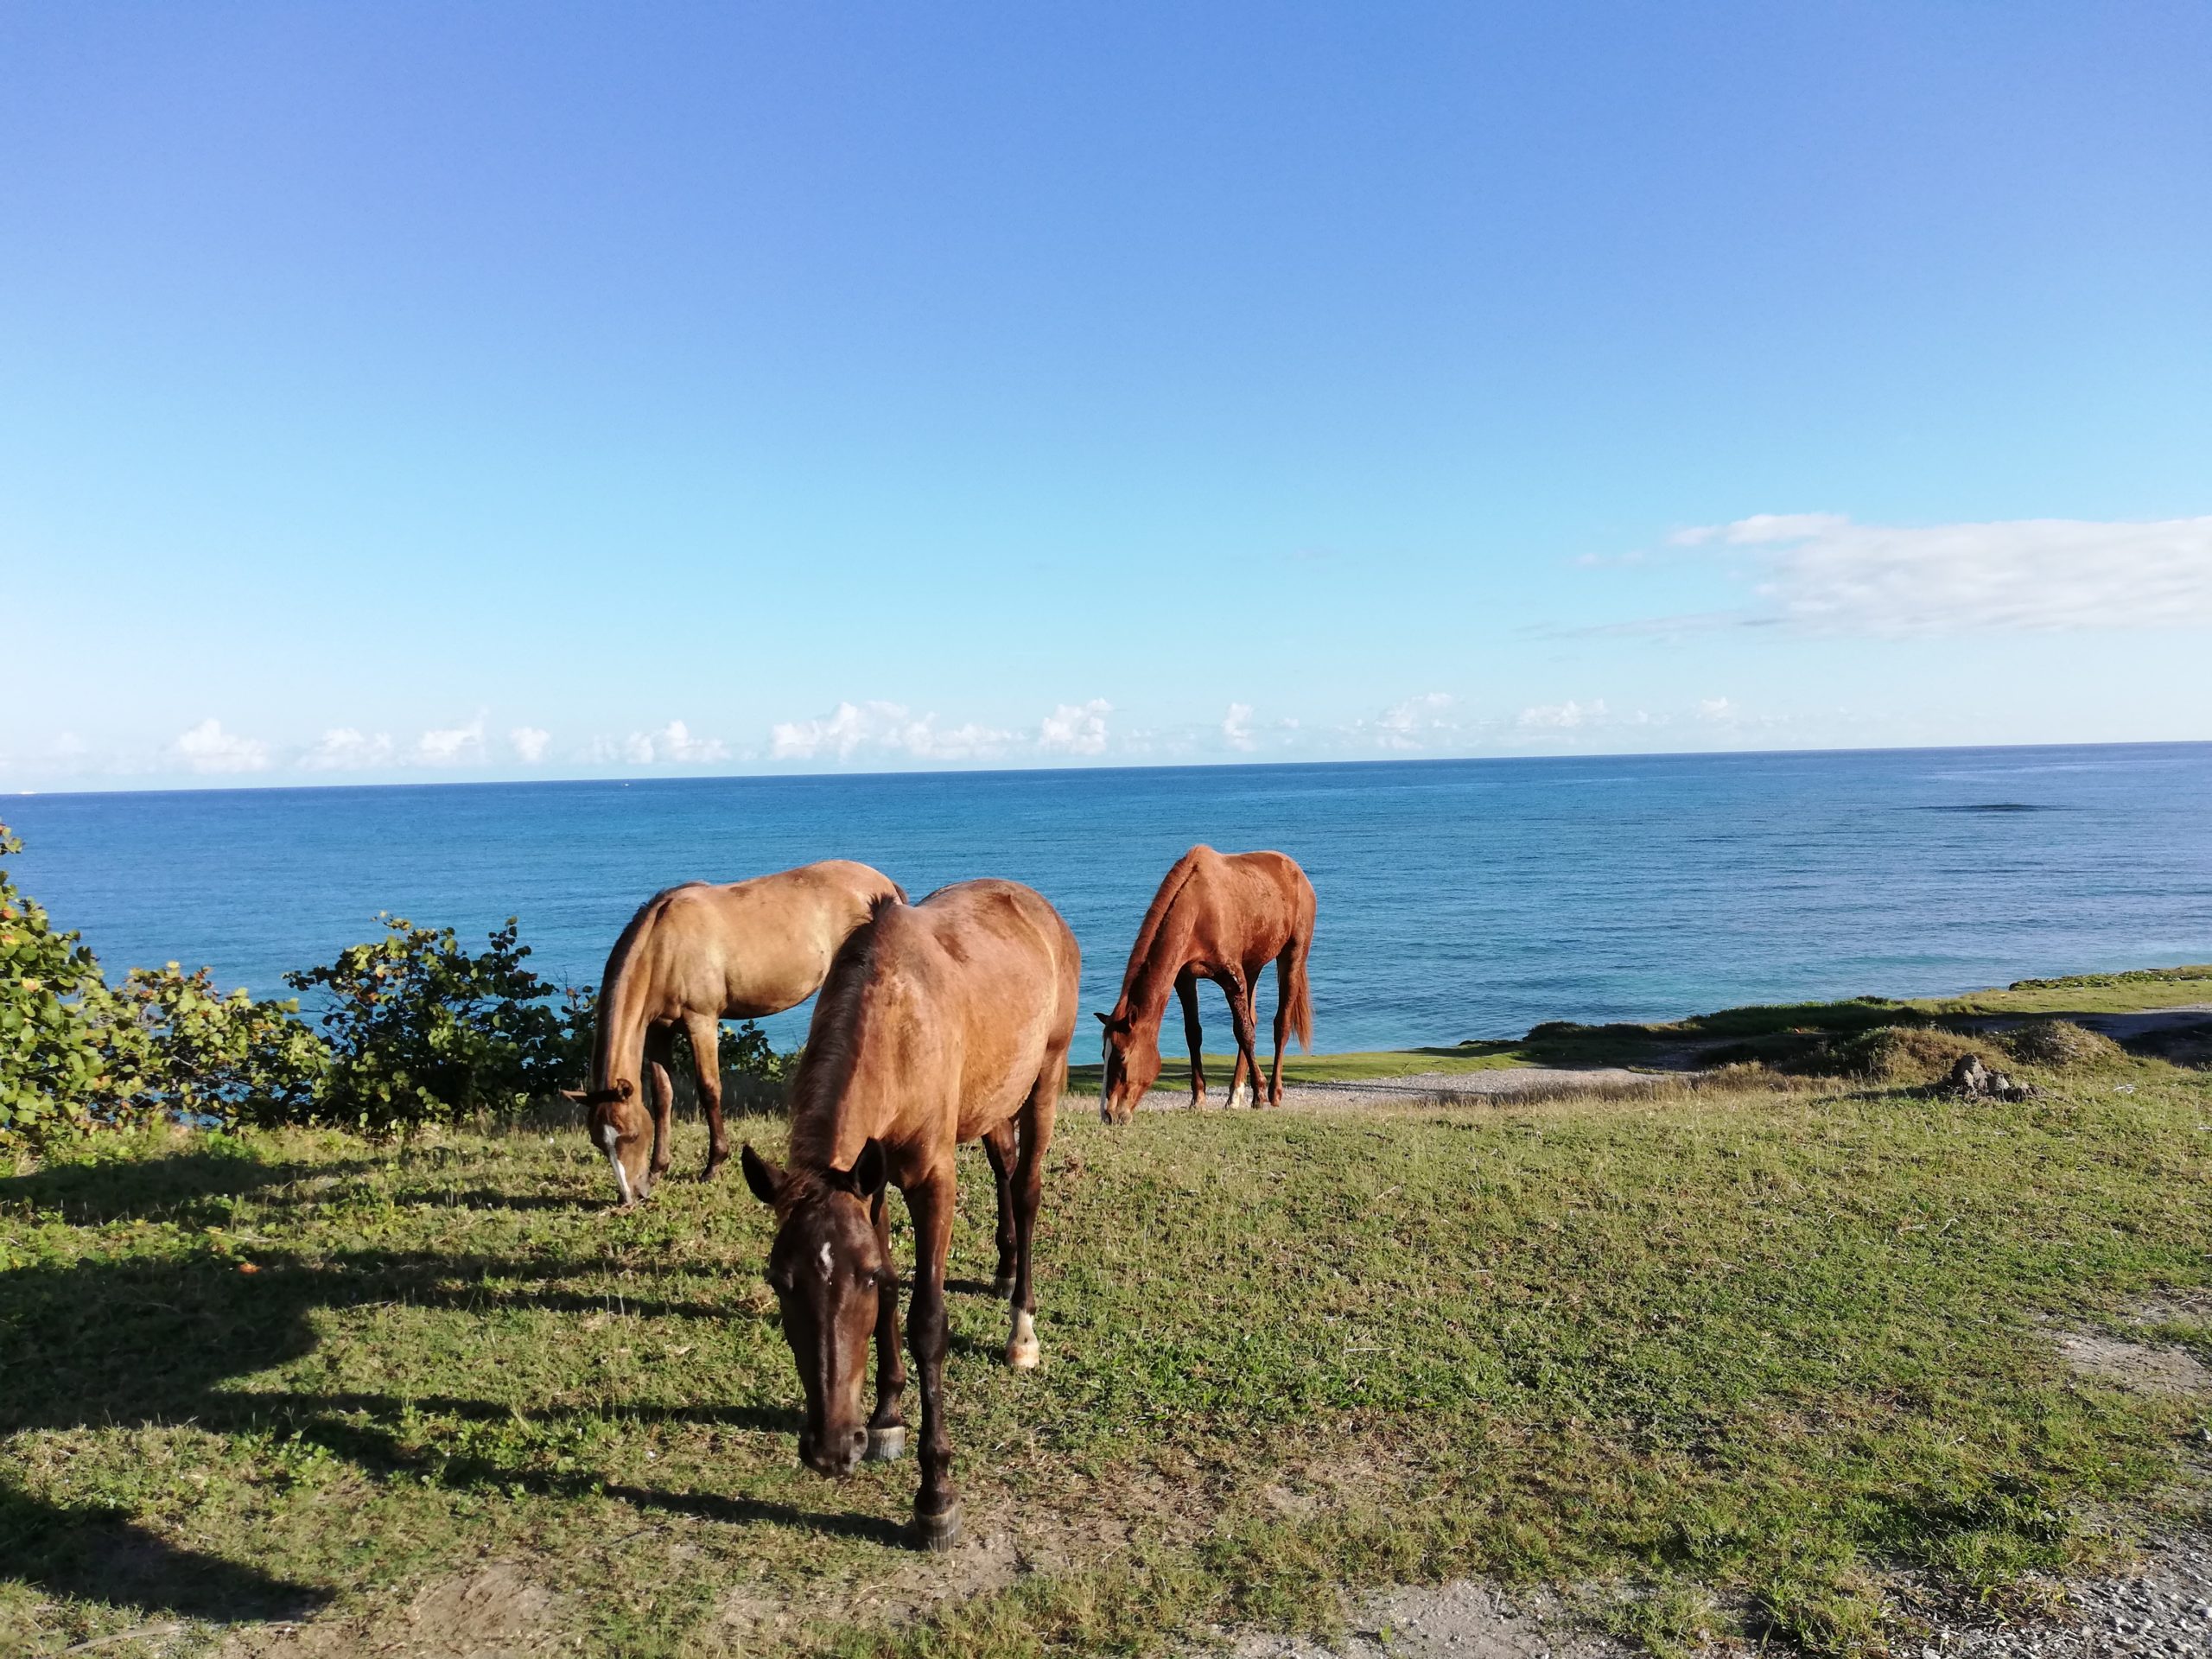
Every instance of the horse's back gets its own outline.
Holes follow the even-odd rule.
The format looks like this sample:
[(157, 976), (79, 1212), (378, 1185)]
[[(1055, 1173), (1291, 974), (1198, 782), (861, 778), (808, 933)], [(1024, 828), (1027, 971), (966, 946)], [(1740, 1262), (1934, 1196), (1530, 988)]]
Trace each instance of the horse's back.
[(1020, 883), (993, 879), (957, 884), (929, 895), (919, 905), (887, 911), (879, 924), (906, 922), (928, 934), (937, 1016), (961, 1033), (963, 1140), (1019, 1103), (1038, 1075), (1069, 1048), (1078, 1013), (1079, 949), (1070, 927), (1049, 901)]
[(1239, 937), (1255, 943), (1270, 955), (1311, 932), (1315, 905), (1313, 888), (1298, 861), (1280, 851), (1264, 850), (1224, 855), (1200, 845), (1185, 856), (1194, 861), (1196, 883), (1224, 944)]

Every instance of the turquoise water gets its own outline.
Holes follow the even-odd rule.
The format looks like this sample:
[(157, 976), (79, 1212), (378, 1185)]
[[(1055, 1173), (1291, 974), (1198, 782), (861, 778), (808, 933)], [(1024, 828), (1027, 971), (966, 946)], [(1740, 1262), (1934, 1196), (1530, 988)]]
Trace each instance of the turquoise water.
[[(1517, 1034), (1541, 1019), (1657, 1019), (1737, 1003), (1850, 995), (1944, 993), (2037, 975), (2212, 960), (2212, 745), (2178, 745), (60, 795), (0, 802), (29, 844), (17, 879), (118, 973), (132, 963), (209, 963), (221, 982), (281, 995), (281, 975), (372, 935), (379, 908), (480, 936), (512, 912), (550, 977), (593, 984), (620, 927), (645, 895), (685, 878), (728, 880), (835, 855), (874, 863), (918, 895), (944, 882), (989, 874), (1031, 883), (1063, 910), (1084, 949), (1086, 1000), (1108, 1007), (1137, 923), (1165, 868), (1190, 843), (1284, 849), (1305, 864), (1319, 896), (1313, 968), (1318, 1048), (1338, 1051)], [(768, 1023), (783, 1044), (804, 1033), (804, 1009)], [(1220, 1002), (1204, 994), (1210, 1039), (1229, 1040)]]

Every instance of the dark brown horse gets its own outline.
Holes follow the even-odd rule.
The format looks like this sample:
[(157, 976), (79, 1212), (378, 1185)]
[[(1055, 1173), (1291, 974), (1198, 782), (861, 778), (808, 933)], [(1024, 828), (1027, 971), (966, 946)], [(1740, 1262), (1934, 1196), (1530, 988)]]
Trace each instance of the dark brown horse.
[[(672, 1090), (668, 1067), (677, 1028), (687, 1033), (711, 1135), (704, 1176), (710, 1179), (728, 1157), (718, 1052), (719, 1020), (762, 1017), (793, 1007), (819, 988), (837, 950), (881, 898), (906, 896), (894, 882), (863, 863), (831, 860), (725, 886), (693, 882), (664, 891), (639, 907), (610, 953), (601, 986), (589, 1088), (568, 1094), (589, 1107), (588, 1131), (608, 1158), (622, 1205), (642, 1202), (671, 1161)], [(654, 1103), (650, 1116), (639, 1096), (640, 1071), (651, 1075)]]
[(1311, 1005), (1306, 968), (1315, 917), (1314, 890), (1296, 862), (1281, 852), (1263, 851), (1225, 855), (1200, 844), (1185, 854), (1168, 872), (1145, 916), (1128, 959), (1120, 996), (1112, 1012), (1096, 1016), (1105, 1028), (1100, 1110), (1108, 1122), (1127, 1122), (1160, 1071), (1160, 1032), (1170, 987), (1180, 998), (1191, 1058), (1192, 1107), (1203, 1105), (1205, 1096), (1197, 989), (1200, 977), (1217, 982), (1227, 998), (1237, 1046), (1229, 1097), (1236, 1105), (1249, 1071), (1254, 1104), (1259, 1103), (1253, 994), (1256, 981), (1270, 960), (1276, 964), (1278, 996), (1274, 1024), (1274, 1066), (1268, 1084), (1267, 1103), (1281, 1103), (1281, 1070), (1287, 1031), (1294, 1027), (1300, 1047), (1311, 1052)]
[[(896, 1459), (904, 1446), (896, 1277), (890, 1256), (886, 1182), (904, 1192), (916, 1237), (910, 1333), (921, 1390), (920, 1487), (915, 1510), (916, 1537), (927, 1548), (949, 1548), (961, 1529), (940, 1389), (946, 1344), (945, 1274), (956, 1196), (957, 1144), (983, 1138), (999, 1170), (1011, 1153), (1011, 1236), (1001, 1208), (1001, 1277), (1010, 1272), (1011, 1327), (1004, 1357), (1018, 1370), (1038, 1364), (1031, 1250), (1042, 1177), (1078, 1005), (1079, 950), (1063, 918), (1033, 890), (1006, 880), (977, 880), (944, 887), (914, 906), (885, 899), (839, 952), (817, 1006), (793, 1091), (788, 1167), (777, 1168), (745, 1146), (741, 1161), (751, 1189), (774, 1210), (778, 1226), (767, 1267), (805, 1395), (800, 1458), (824, 1475), (848, 1475), (861, 1458)], [(875, 1341), (876, 1396), (873, 1414), (862, 1420), (863, 1371), (871, 1333)]]

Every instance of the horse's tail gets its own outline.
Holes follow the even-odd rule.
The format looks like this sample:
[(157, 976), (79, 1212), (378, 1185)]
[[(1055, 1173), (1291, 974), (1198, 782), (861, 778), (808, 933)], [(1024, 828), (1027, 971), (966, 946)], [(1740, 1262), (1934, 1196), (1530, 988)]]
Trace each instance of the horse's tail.
[(1302, 1052), (1312, 1053), (1312, 1014), (1307, 960), (1311, 942), (1310, 938), (1300, 943), (1291, 963), (1287, 999), (1292, 1027)]

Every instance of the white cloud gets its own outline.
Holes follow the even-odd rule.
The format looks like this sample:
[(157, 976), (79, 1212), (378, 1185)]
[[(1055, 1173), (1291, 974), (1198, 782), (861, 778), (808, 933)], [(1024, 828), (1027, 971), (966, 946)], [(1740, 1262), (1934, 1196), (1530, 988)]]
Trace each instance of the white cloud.
[(1017, 734), (971, 723), (949, 728), (940, 727), (934, 713), (915, 717), (905, 706), (879, 700), (859, 704), (842, 701), (828, 718), (775, 724), (770, 734), (772, 757), (783, 760), (849, 759), (862, 750), (925, 760), (962, 760), (997, 753)]
[(1607, 708), (1602, 698), (1585, 704), (1570, 698), (1563, 703), (1525, 707), (1516, 718), (1516, 725), (1526, 730), (1572, 729), (1604, 721)]
[(1697, 715), (1700, 720), (1714, 722), (1734, 721), (1739, 712), (1726, 696), (1700, 699), (1697, 706)]
[(1456, 701), (1450, 693), (1433, 692), (1407, 698), (1385, 711), (1371, 723), (1359, 722), (1355, 729), (1367, 729), (1378, 747), (1395, 750), (1416, 750), (1457, 732), (1459, 725), (1447, 715)]
[(432, 767), (448, 767), (481, 761), (484, 757), (485, 721), (481, 714), (467, 725), (450, 728), (435, 728), (422, 732), (408, 758), (412, 764)]
[(1766, 609), (1732, 619), (1739, 622), (1781, 621), (1808, 631), (1902, 635), (1984, 630), (2122, 629), (2212, 624), (2212, 516), (2148, 522), (2112, 522), (2038, 519), (1908, 527), (1860, 525), (1836, 514), (1765, 515), (1676, 533), (1677, 544), (1744, 550), (1753, 564), (1755, 587)]
[(1082, 704), (1060, 704), (1041, 722), (1036, 745), (1043, 752), (1088, 755), (1102, 753), (1107, 747), (1108, 734), (1105, 716), (1112, 711), (1112, 704), (1103, 698), (1093, 698)]
[(1240, 751), (1250, 752), (1255, 747), (1249, 724), (1254, 712), (1252, 705), (1239, 702), (1231, 702), (1221, 723), (1222, 734), (1230, 747)]
[(368, 735), (355, 728), (341, 728), (327, 729), (316, 744), (300, 757), (299, 766), (308, 770), (353, 770), (391, 766), (394, 760), (394, 747), (388, 734)]
[(550, 734), (544, 729), (524, 726), (513, 728), (508, 733), (508, 740), (520, 761), (527, 765), (537, 765), (544, 759), (550, 743)]
[(1724, 525), (1693, 527), (1676, 531), (1669, 538), (1673, 544), (1685, 546), (1704, 545), (1716, 542), (1729, 545), (1752, 545), (1800, 539), (1826, 534), (1849, 526), (1846, 516), (1823, 513), (1783, 515), (1758, 514)]
[(207, 774), (248, 772), (266, 770), (270, 764), (269, 745), (263, 741), (225, 732), (218, 720), (210, 717), (181, 734), (171, 746), (171, 753), (194, 772)]
[(622, 739), (596, 738), (587, 747), (581, 757), (590, 762), (604, 764), (620, 761), (633, 765), (669, 764), (703, 764), (728, 760), (731, 753), (723, 740), (692, 736), (685, 721), (673, 719), (664, 728), (653, 732), (632, 732)]

